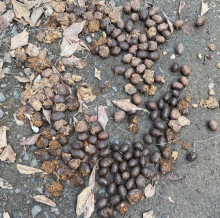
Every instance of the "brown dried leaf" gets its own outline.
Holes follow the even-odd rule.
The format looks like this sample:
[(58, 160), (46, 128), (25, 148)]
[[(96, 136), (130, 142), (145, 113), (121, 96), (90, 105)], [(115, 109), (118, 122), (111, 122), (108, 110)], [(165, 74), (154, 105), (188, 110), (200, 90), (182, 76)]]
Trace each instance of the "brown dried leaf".
[(23, 77), (18, 76), (14, 76), (19, 82), (26, 83), (30, 82), (30, 79)]
[(148, 184), (145, 188), (144, 191), (145, 195), (147, 198), (151, 198), (155, 193), (156, 189), (156, 187), (151, 185), (152, 184)]
[(5, 76), (5, 75), (2, 70), (4, 61), (2, 60), (4, 59), (0, 59), (0, 79), (4, 78)]
[(165, 18), (168, 24), (169, 28), (171, 32), (172, 34), (174, 30), (173, 24), (169, 19), (169, 17), (163, 12)]
[(5, 189), (13, 189), (12, 185), (7, 182), (7, 181), (0, 177), (0, 188)]
[(39, 56), (39, 49), (36, 47), (38, 46), (36, 46), (31, 43), (29, 43), (27, 49), (26, 48), (26, 53), (31, 57), (35, 57)]
[(6, 29), (10, 24), (13, 20), (15, 15), (13, 11), (12, 10), (8, 10), (6, 13), (0, 16), (0, 32), (1, 34), (2, 30)]
[(40, 135), (40, 133), (38, 134), (36, 134), (24, 140), (21, 144), (22, 145), (34, 145), (38, 139)]
[(145, 213), (143, 213), (143, 218), (153, 218), (153, 210), (151, 210)]
[(202, 16), (208, 12), (210, 8), (210, 3), (208, 2), (202, 1), (201, 13), (201, 17)]
[(49, 123), (51, 124), (51, 110), (47, 110), (43, 109), (43, 113)]
[(90, 123), (90, 122), (94, 122), (97, 121), (98, 116), (96, 115), (89, 116), (86, 114), (84, 114), (86, 121)]
[(90, 218), (95, 208), (94, 198), (94, 194), (92, 192), (86, 201), (84, 205), (84, 218)]
[(10, 216), (8, 212), (4, 212), (3, 214), (3, 218), (10, 218)]
[(4, 2), (0, 2), (0, 13), (4, 12), (6, 10), (6, 6)]
[(37, 25), (39, 18), (40, 20), (41, 15), (45, 12), (44, 11), (43, 7), (37, 7), (39, 8), (35, 8), (32, 13), (31, 15), (31, 19), (30, 24), (31, 27), (38, 26), (38, 23)]
[(71, 57), (66, 58), (62, 58), (62, 61), (64, 65), (68, 66), (72, 66), (79, 69), (83, 69), (87, 64), (86, 62), (81, 59), (76, 57), (72, 55)]
[(17, 165), (17, 170), (22, 174), (31, 175), (29, 174), (42, 173), (44, 172), (40, 169), (34, 168), (29, 166), (18, 164)]
[(0, 156), (0, 160), (3, 161), (7, 160), (7, 159), (11, 160), (9, 161), (13, 163), (14, 161), (15, 163), (16, 157), (16, 153), (15, 153), (10, 145), (7, 145), (4, 149)]
[(94, 74), (95, 72), (95, 77), (101, 81), (101, 71), (96, 68), (95, 67), (95, 71)]
[(24, 31), (23, 31), (19, 34), (11, 38), (11, 50), (13, 50), (26, 45), (28, 44), (28, 40), (29, 34), (26, 30), (25, 28)]
[(84, 209), (84, 206), (89, 196), (90, 196), (91, 192), (92, 191), (91, 186), (87, 186), (89, 187), (84, 188), (80, 194), (78, 195), (77, 200), (76, 212), (77, 216), (79, 216), (83, 213)]
[(66, 4), (64, 3), (66, 2), (60, 1), (52, 1), (52, 4), (51, 4), (53, 8), (56, 12), (61, 13), (65, 11)]
[(78, 0), (78, 5), (81, 7), (85, 7), (85, 0)]
[(120, 108), (126, 112), (131, 111), (142, 110), (148, 112), (147, 110), (142, 108), (138, 107), (135, 105), (131, 103), (130, 104), (130, 99), (126, 99), (122, 100), (114, 100), (112, 101), (116, 106)]
[(105, 108), (104, 106), (99, 106), (98, 109), (98, 120), (103, 129), (105, 130), (105, 128), (108, 122), (108, 117), (106, 113)]
[(0, 129), (0, 148), (3, 148), (7, 146), (7, 138), (6, 131), (10, 129), (9, 128), (5, 126), (1, 126)]
[(98, 161), (93, 168), (93, 169), (90, 175), (89, 180), (89, 187), (90, 185), (93, 192), (95, 189), (95, 182), (96, 184), (95, 177), (97, 165)]
[(38, 202), (48, 205), (52, 207), (56, 207), (56, 203), (50, 199), (48, 198), (44, 195), (37, 195), (32, 198)]
[(182, 29), (184, 30), (182, 31), (189, 35), (194, 35), (195, 31), (194, 27), (189, 25), (184, 25)]
[(75, 53), (75, 51), (77, 51), (79, 43), (73, 43), (69, 41), (64, 37), (61, 44), (61, 51), (60, 56), (65, 57), (69, 57)]

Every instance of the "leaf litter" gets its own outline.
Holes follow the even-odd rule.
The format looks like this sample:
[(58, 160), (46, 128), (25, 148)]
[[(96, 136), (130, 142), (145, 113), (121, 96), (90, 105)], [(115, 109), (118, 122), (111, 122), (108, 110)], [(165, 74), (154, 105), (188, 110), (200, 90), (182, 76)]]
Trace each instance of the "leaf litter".
[(4, 179), (0, 177), (0, 188), (5, 189), (13, 189), (12, 185), (10, 184)]
[(13, 163), (14, 161), (15, 163), (16, 157), (16, 153), (15, 153), (10, 145), (7, 145), (4, 149), (0, 155), (0, 160), (2, 161), (6, 161), (8, 159), (9, 161)]
[(202, 16), (207, 13), (210, 9), (210, 5), (211, 6), (209, 2), (207, 1), (202, 1), (201, 13), (201, 17)]
[(37, 141), (40, 135), (40, 133), (38, 134), (36, 134), (32, 136), (27, 138), (21, 142), (21, 145), (34, 145)]
[(7, 146), (7, 133), (6, 133), (9, 129), (9, 128), (5, 126), (1, 126), (0, 129), (0, 148), (3, 148)]
[(13, 50), (23, 46), (28, 45), (28, 41), (29, 33), (25, 30), (27, 29), (23, 30), (20, 34), (18, 34), (15, 36), (11, 38), (11, 50)]
[(56, 203), (50, 199), (48, 198), (44, 195), (37, 195), (32, 198), (38, 202), (45, 204), (52, 207), (56, 207)]
[(105, 128), (108, 122), (108, 117), (106, 113), (105, 108), (104, 106), (99, 106), (98, 109), (98, 120), (103, 129), (105, 130)]
[(153, 210), (150, 210), (150, 211), (143, 213), (143, 218), (153, 218)]
[(156, 187), (151, 185), (152, 184), (149, 184), (145, 187), (144, 191), (145, 195), (147, 198), (151, 198), (155, 193), (156, 191)]
[(20, 164), (17, 164), (17, 170), (22, 174), (31, 175), (29, 174), (42, 173), (44, 172), (40, 169), (35, 168), (28, 166)]

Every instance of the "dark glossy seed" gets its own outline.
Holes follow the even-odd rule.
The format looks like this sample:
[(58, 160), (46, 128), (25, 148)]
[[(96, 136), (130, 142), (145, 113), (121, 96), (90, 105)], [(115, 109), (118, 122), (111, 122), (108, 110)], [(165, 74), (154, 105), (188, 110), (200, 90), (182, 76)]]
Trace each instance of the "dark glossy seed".
[(124, 12), (126, 13), (130, 13), (131, 11), (131, 6), (130, 2), (126, 2), (124, 6)]
[(151, 51), (156, 51), (157, 49), (157, 42), (153, 41), (149, 41), (148, 44), (148, 50)]
[(146, 178), (141, 174), (139, 174), (136, 179), (135, 181), (138, 188), (144, 188), (146, 184)]
[(54, 122), (60, 120), (61, 119), (65, 119), (65, 113), (63, 112), (54, 112), (51, 116), (51, 120)]
[(65, 164), (69, 164), (67, 163), (72, 159), (71, 154), (67, 153), (64, 153), (63, 151), (62, 155), (62, 159)]
[(151, 17), (158, 13), (159, 11), (159, 7), (153, 6), (149, 11), (149, 16), (151, 16)]
[(138, 166), (138, 159), (134, 158), (133, 158), (129, 160), (128, 165), (129, 167), (133, 167)]
[(178, 99), (174, 97), (173, 97), (170, 102), (169, 101), (170, 106), (175, 107), (177, 105), (178, 101)]
[(146, 168), (142, 168), (141, 171), (142, 175), (143, 175), (147, 178), (152, 179), (155, 175), (154, 171), (149, 168), (145, 167)]
[(140, 142), (136, 142), (133, 144), (133, 148), (136, 149), (142, 150), (144, 147), (142, 143)]
[(187, 160), (190, 161), (194, 161), (198, 158), (198, 154), (196, 152), (192, 152), (187, 155)]
[(144, 148), (142, 151), (142, 155), (144, 156), (147, 156), (151, 154), (151, 148), (147, 147), (148, 148)]
[[(128, 43), (124, 42), (122, 42), (119, 44), (119, 48), (120, 47), (122, 51), (128, 51), (129, 50), (129, 46)], [(128, 54), (131, 55), (133, 58), (132, 54)], [(126, 63), (125, 60), (124, 63)], [(128, 64), (130, 62), (129, 60)], [(124, 59), (123, 58), (123, 60), (124, 60)], [(131, 59), (130, 58), (130, 60), (131, 60)]]
[(79, 141), (83, 141), (87, 140), (89, 136), (88, 135), (87, 133), (81, 133), (80, 135), (79, 133), (77, 137)]
[(113, 159), (118, 162), (122, 162), (123, 159), (121, 153), (117, 152), (113, 152)]
[(179, 43), (176, 47), (176, 52), (179, 56), (180, 55), (184, 52), (184, 47), (182, 43)]
[(88, 176), (91, 172), (90, 165), (89, 167), (88, 163), (82, 162), (79, 167), (79, 170), (82, 176), (83, 177), (84, 177)]
[(158, 52), (154, 51), (155, 52), (149, 52), (148, 54), (148, 58), (153, 61), (157, 61), (158, 60), (160, 56)]
[(109, 24), (109, 21), (105, 20), (101, 20), (101, 21), (100, 25), (101, 29), (105, 30)]
[(97, 143), (96, 147), (98, 147), (96, 148), (100, 150), (106, 148), (108, 144), (107, 140), (99, 140)]
[(150, 133), (153, 137), (160, 138), (158, 137), (162, 136), (162, 131), (158, 129), (152, 129), (150, 132)]
[(171, 32), (167, 30), (166, 30), (162, 32), (162, 36), (166, 38), (167, 39), (169, 39), (171, 36)]
[(130, 203), (133, 204), (137, 203), (140, 199), (142, 199), (143, 196), (141, 190), (137, 189), (133, 189), (129, 191), (127, 195), (127, 198)]
[(123, 154), (123, 159), (127, 161), (131, 159), (133, 157), (133, 153), (129, 151), (127, 151), (127, 152)]
[(125, 186), (127, 190), (130, 190), (135, 187), (135, 179), (134, 178), (130, 178), (126, 183)]
[(139, 19), (139, 15), (136, 13), (132, 13), (130, 19), (134, 22), (138, 21)]
[(131, 67), (135, 68), (136, 67), (142, 63), (142, 60), (141, 59), (137, 57), (133, 57), (131, 61), (131, 65), (130, 63)]
[(159, 99), (161, 100), (158, 100), (157, 105), (159, 109), (163, 109), (165, 106), (165, 101), (163, 99)]
[(159, 44), (161, 44), (165, 43), (166, 39), (162, 36), (157, 35), (155, 40), (157, 40), (155, 41)]
[(126, 21), (125, 25), (125, 29), (127, 32), (131, 32), (133, 29), (133, 22), (131, 20), (127, 20), (129, 21)]
[(90, 133), (93, 135), (99, 134), (102, 130), (101, 126), (97, 126), (91, 125), (89, 129)]
[(173, 97), (174, 97), (178, 98), (180, 95), (180, 91), (176, 89), (173, 89), (172, 92)]
[(110, 170), (112, 174), (114, 174), (118, 173), (119, 169), (119, 167), (117, 163), (113, 163), (111, 167), (111, 170)]
[(175, 72), (179, 70), (179, 65), (176, 63), (174, 63), (171, 68), (172, 71)]
[(109, 48), (108, 47), (103, 45), (104, 46), (100, 46), (99, 49), (99, 53), (100, 57), (102, 57), (104, 59), (109, 57)]
[(108, 174), (109, 171), (108, 168), (101, 168), (100, 170), (99, 168), (98, 174), (99, 172), (99, 176), (104, 177)]
[[(129, 53), (131, 54), (135, 54), (137, 51), (137, 45), (132, 45), (129, 49)], [(132, 63), (134, 64), (133, 61)]]
[(139, 164), (141, 167), (145, 167), (147, 163), (147, 160), (145, 156), (141, 156), (139, 160)]
[(121, 30), (117, 28), (115, 28), (112, 33), (111, 36), (111, 38), (115, 39), (121, 34)]
[(132, 116), (137, 114), (137, 111), (131, 110), (126, 113), (130, 116)]
[(142, 50), (140, 51), (138, 51), (136, 55), (138, 58), (145, 59), (148, 57), (148, 53), (146, 51)]
[(138, 166), (136, 166), (132, 168), (130, 174), (131, 174), (131, 178), (132, 176), (133, 178), (138, 176), (140, 173), (140, 167)]
[(112, 144), (111, 147), (112, 151), (115, 151), (116, 152), (120, 150), (120, 146), (117, 144)]
[(108, 207), (104, 207), (106, 208), (101, 209), (98, 213), (99, 216), (103, 218), (108, 218), (112, 216), (114, 212), (113, 208)]
[(169, 118), (170, 110), (169, 106), (165, 106), (162, 111), (161, 116), (161, 117), (163, 120), (167, 120)]
[(95, 145), (97, 142), (97, 137), (95, 136), (89, 136), (87, 142), (88, 140), (88, 143)]
[(142, 152), (140, 150), (136, 150), (132, 153), (134, 153), (134, 158), (140, 158), (142, 156)]
[(121, 144), (120, 151), (122, 153), (123, 153), (127, 152), (130, 148), (131, 147), (127, 144), (123, 144), (122, 146)]
[(126, 161), (122, 161), (119, 166), (119, 168), (121, 172), (125, 172), (127, 169), (128, 165)]
[(100, 140), (104, 140), (109, 138), (109, 133), (107, 132), (103, 132), (105, 131), (101, 132), (98, 134), (98, 139)]
[(150, 110), (155, 110), (157, 107), (156, 103), (153, 101), (149, 101), (146, 103), (146, 107)]
[(97, 180), (99, 185), (104, 186), (108, 186), (110, 182), (109, 181), (107, 178), (103, 177), (99, 177), (98, 180)]
[(117, 27), (122, 30), (124, 29), (125, 25), (123, 20), (119, 20), (117, 23)]
[(174, 28), (177, 29), (181, 29), (183, 27), (184, 23), (184, 21), (182, 20), (176, 20), (173, 24)]
[(156, 120), (157, 119), (159, 115), (159, 111), (157, 110), (155, 110), (151, 112), (149, 116), (152, 121)]
[[(148, 49), (148, 44), (146, 41), (145, 43), (139, 44), (138, 45), (138, 51), (147, 51)], [(146, 56), (146, 53), (144, 53), (144, 56)], [(145, 65), (146, 65), (146, 64), (145, 63)]]
[(155, 128), (156, 128), (163, 131), (166, 129), (166, 124), (163, 122), (159, 121), (155, 121), (153, 124)]
[(126, 214), (126, 213), (129, 209), (130, 204), (126, 201), (121, 201), (120, 203), (115, 206), (116, 211), (117, 211), (122, 215)]
[(188, 84), (188, 78), (184, 76), (181, 76), (179, 80), (182, 84), (183, 86), (187, 86)]
[(108, 39), (107, 42), (108, 47), (111, 48), (115, 48), (113, 47), (117, 46), (117, 41), (114, 39)]
[(160, 137), (159, 138), (157, 142), (159, 148), (161, 149), (165, 148), (167, 144), (167, 141), (166, 137), (162, 136)]
[(126, 199), (127, 195), (127, 190), (124, 185), (119, 185), (118, 190), (118, 192), (120, 196), (122, 199)]
[(161, 16), (157, 14), (156, 14), (152, 16), (152, 19), (158, 24), (164, 23), (163, 22), (163, 20)]
[(190, 70), (188, 66), (187, 65), (183, 65), (183, 67), (182, 65), (180, 69), (182, 74), (187, 77), (190, 75)]
[(116, 27), (112, 24), (110, 24), (106, 27), (105, 31), (108, 36), (110, 36), (115, 28)]
[(113, 69), (113, 73), (119, 75), (123, 75), (125, 73), (126, 69), (126, 67), (121, 65), (116, 65), (118, 66), (114, 66)]
[(112, 183), (109, 184), (107, 191), (109, 195), (111, 195), (115, 194), (117, 189), (116, 184), (112, 182)]
[(99, 199), (96, 203), (96, 207), (99, 209), (105, 208), (106, 207), (108, 203), (108, 199), (103, 197)]
[(172, 85), (172, 89), (176, 89), (180, 90), (184, 88), (185, 87), (181, 84), (183, 83), (177, 82), (173, 82)]
[(157, 24), (156, 23), (155, 21), (148, 18), (145, 24), (147, 28), (153, 27)]
[(139, 44), (138, 43), (138, 39), (134, 37), (131, 37), (129, 43), (130, 46), (135, 45)]
[(153, 139), (151, 135), (149, 134), (145, 134), (143, 138), (145, 142), (149, 145), (151, 145), (153, 143)]
[(168, 24), (164, 23), (160, 23), (162, 24), (158, 25), (157, 30), (160, 32), (162, 32), (168, 29)]
[(81, 150), (73, 149), (75, 150), (71, 150), (71, 154), (73, 158), (76, 158), (81, 160), (85, 158), (85, 152)]
[(99, 165), (100, 163), (100, 167), (104, 168), (109, 167), (112, 165), (113, 161), (113, 159), (111, 158), (105, 158), (101, 160), (100, 159)]
[(122, 173), (122, 177), (124, 180), (128, 180), (130, 177), (130, 173), (128, 172), (124, 172)]
[(214, 120), (209, 120), (208, 122), (208, 126), (211, 131), (217, 131), (218, 129), (218, 125), (216, 121)]
[(147, 41), (147, 36), (144, 34), (140, 34), (138, 38), (139, 42), (142, 43), (146, 43)]
[(170, 159), (171, 157), (172, 152), (170, 148), (168, 147), (163, 149), (162, 149), (161, 153), (163, 158), (166, 159)]
[(146, 9), (142, 9), (141, 11), (140, 9), (139, 16), (140, 20), (142, 21), (146, 21), (146, 20), (148, 17), (148, 11)]
[(117, 172), (114, 176), (114, 181), (116, 185), (121, 185), (123, 182), (123, 180), (120, 174), (118, 173)]
[(164, 93), (163, 99), (165, 102), (169, 102), (171, 100), (172, 96), (173, 95), (169, 92), (168, 91), (165, 95)]
[(207, 20), (208, 19), (204, 16), (202, 16), (198, 18), (196, 22), (196, 26), (199, 27), (203, 26), (206, 22)]
[(120, 202), (121, 200), (121, 199), (120, 195), (115, 195), (111, 197), (110, 199), (110, 203), (113, 207), (114, 206)]
[(118, 56), (120, 54), (121, 50), (121, 48), (117, 46), (116, 46), (110, 50), (110, 54), (113, 56)]
[(106, 149), (101, 149), (98, 154), (100, 157), (105, 158), (103, 157), (107, 157), (111, 154), (111, 150), (108, 148), (104, 148)]
[(156, 164), (159, 163), (161, 156), (161, 154), (157, 152), (155, 152), (152, 156), (151, 154), (150, 160), (151, 162)]

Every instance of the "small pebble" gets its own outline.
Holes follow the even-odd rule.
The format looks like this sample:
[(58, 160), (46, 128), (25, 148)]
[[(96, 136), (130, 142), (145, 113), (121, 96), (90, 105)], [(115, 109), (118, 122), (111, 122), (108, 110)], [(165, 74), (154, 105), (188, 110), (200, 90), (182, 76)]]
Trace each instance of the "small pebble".
[(4, 113), (0, 107), (0, 117), (1, 119), (4, 115)]
[(170, 59), (175, 59), (176, 58), (175, 54), (172, 54), (170, 57)]
[(7, 67), (5, 68), (4, 68), (2, 72), (5, 74), (11, 74), (11, 68)]
[(13, 62), (11, 61), (11, 57), (9, 53), (7, 52), (5, 52), (4, 55), (4, 62), (9, 63)]
[(15, 191), (15, 193), (20, 193), (21, 191), (21, 189), (20, 188), (16, 188)]
[(31, 210), (31, 213), (33, 218), (39, 213), (43, 210), (42, 209), (39, 205), (35, 205)]
[(112, 86), (113, 91), (117, 92), (118, 91), (116, 87), (114, 86)]
[(30, 77), (31, 73), (32, 73), (30, 68), (26, 68), (25, 67), (24, 72), (27, 77)]
[(6, 99), (3, 93), (1, 91), (0, 93), (0, 102), (4, 102)]
[(86, 37), (86, 41), (89, 43), (93, 41), (91, 37), (87, 36), (89, 37)]
[(37, 159), (35, 158), (31, 161), (30, 166), (32, 167), (36, 167), (38, 163)]
[(54, 214), (58, 216), (60, 213), (58, 208), (51, 208), (51, 212), (54, 213), (56, 213)]
[(24, 162), (25, 161), (28, 161), (30, 157), (29, 154), (25, 154), (23, 157)]

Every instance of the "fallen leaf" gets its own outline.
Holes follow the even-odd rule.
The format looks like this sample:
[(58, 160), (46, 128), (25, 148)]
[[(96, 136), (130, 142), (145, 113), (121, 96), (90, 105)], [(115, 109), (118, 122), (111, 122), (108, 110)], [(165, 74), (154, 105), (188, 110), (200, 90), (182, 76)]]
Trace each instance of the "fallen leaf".
[(35, 8), (32, 13), (31, 16), (30, 26), (32, 27), (37, 26), (37, 23), (41, 16), (44, 12), (44, 11), (43, 7), (37, 7), (39, 8)]
[(7, 182), (7, 181), (0, 177), (0, 188), (5, 189), (13, 189), (12, 185)]
[(168, 199), (170, 202), (175, 203), (169, 195)]
[(181, 16), (181, 12), (185, 5), (185, 2), (184, 1), (180, 1), (179, 6), (178, 13), (180, 19)]
[(85, 7), (85, 0), (78, 0), (78, 5), (81, 7)]
[(77, 216), (79, 216), (83, 213), (84, 209), (84, 206), (87, 200), (91, 193), (91, 186), (87, 186), (89, 187), (84, 188), (80, 194), (78, 195), (77, 200), (76, 212)]
[(98, 120), (103, 129), (105, 130), (105, 128), (108, 122), (108, 117), (106, 113), (105, 108), (104, 106), (99, 106), (98, 109)]
[(89, 180), (89, 187), (90, 185), (93, 192), (95, 189), (95, 182), (96, 184), (95, 177), (97, 165), (98, 161), (93, 168), (93, 169), (90, 175)]
[(13, 11), (12, 10), (8, 10), (6, 13), (0, 16), (0, 33), (8, 27), (13, 20), (15, 15)]
[(172, 160), (176, 160), (178, 156), (178, 152), (177, 151), (173, 151), (171, 157), (174, 159)]
[(27, 49), (26, 48), (26, 53), (31, 57), (35, 57), (39, 56), (39, 49), (36, 47), (38, 46), (36, 46), (31, 43), (29, 43)]
[(16, 116), (16, 113), (14, 113), (13, 116), (17, 125), (21, 126), (25, 124), (24, 123), (22, 120), (18, 120)]
[(168, 24), (169, 28), (171, 32), (172, 34), (174, 30), (173, 24), (169, 19), (169, 17), (163, 12), (165, 18)]
[(4, 2), (0, 2), (0, 13), (4, 12), (6, 10), (6, 6)]
[(18, 76), (14, 76), (19, 82), (26, 83), (30, 82), (30, 79), (23, 77)]
[(75, 53), (75, 51), (77, 51), (79, 43), (74, 43), (70, 42), (64, 37), (61, 44), (61, 51), (60, 56), (65, 57), (69, 57)]
[(4, 75), (2, 68), (3, 68), (3, 63), (4, 63), (3, 59), (0, 59), (0, 79), (4, 78), (5, 77), (5, 73)]
[(52, 207), (56, 207), (56, 203), (50, 199), (48, 198), (44, 195), (37, 195), (32, 198), (38, 202), (48, 205)]
[(29, 174), (42, 173), (44, 172), (40, 169), (34, 168), (29, 166), (18, 164), (17, 165), (17, 170), (22, 174), (31, 175)]
[(11, 38), (11, 50), (13, 50), (26, 45), (28, 44), (28, 40), (29, 34), (26, 30), (26, 28), (24, 31)]
[(34, 145), (38, 139), (40, 135), (40, 133), (38, 134), (36, 134), (24, 140), (21, 144), (22, 145)]
[(6, 147), (7, 145), (7, 136), (6, 131), (10, 129), (9, 128), (5, 126), (1, 126), (0, 129), (0, 148)]
[(97, 115), (93, 115), (89, 117), (87, 114), (84, 114), (85, 118), (88, 123), (97, 121)]
[(4, 212), (3, 214), (3, 218), (10, 218), (10, 216), (8, 212)]
[(184, 178), (182, 177), (172, 173), (168, 173), (170, 174), (166, 174), (163, 178), (167, 180), (176, 181), (181, 180)]
[(47, 110), (43, 109), (43, 113), (47, 121), (51, 124), (51, 110)]
[(95, 72), (95, 77), (99, 79), (101, 82), (101, 71), (100, 71), (96, 68), (95, 67), (95, 71), (94, 74)]
[(153, 218), (153, 210), (151, 210), (145, 213), (143, 213), (143, 218)]
[(2, 161), (6, 161), (8, 158), (11, 163), (15, 162), (16, 158), (16, 153), (15, 153), (10, 145), (7, 145), (4, 149), (0, 156), (0, 160)]
[(147, 198), (151, 198), (155, 193), (156, 189), (156, 187), (151, 185), (152, 184), (148, 184), (145, 188), (144, 191), (145, 195)]
[(189, 25), (183, 25), (183, 29), (182, 27), (183, 31), (184, 32), (189, 35), (194, 35), (195, 31), (194, 27)]
[(84, 205), (84, 218), (90, 218), (95, 208), (94, 198), (94, 194), (92, 192), (86, 201)]
[(79, 97), (79, 100), (80, 106), (77, 113), (88, 113), (88, 106), (84, 103), (86, 102), (82, 101)]
[(76, 57), (72, 55), (71, 57), (66, 58), (62, 58), (62, 60), (63, 64), (67, 66), (71, 66), (75, 67), (79, 69), (83, 69), (87, 64), (86, 62), (81, 59)]
[(201, 16), (202, 16), (208, 12), (210, 8), (210, 6), (209, 2), (204, 2), (203, 0), (201, 10)]
[(112, 101), (116, 106), (120, 108), (126, 112), (132, 111), (141, 110), (148, 112), (147, 110), (136, 106), (135, 104), (130, 103), (130, 99), (126, 99), (122, 100), (114, 100)]

